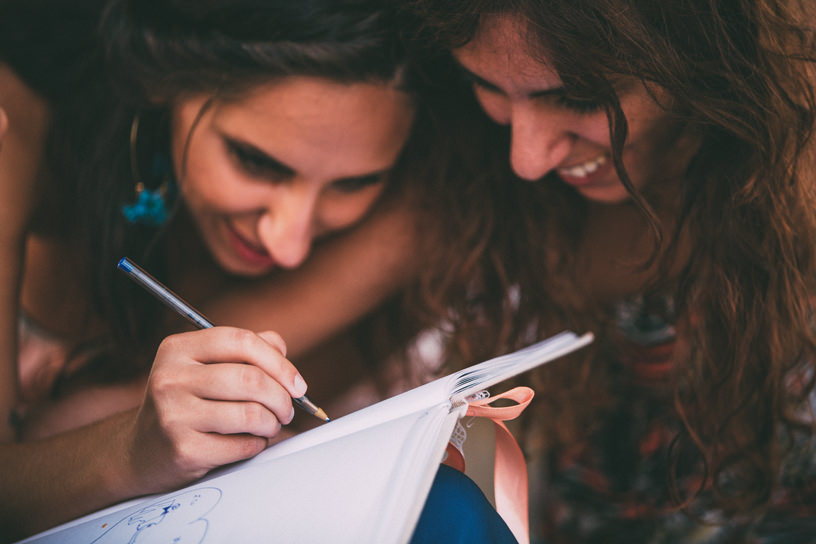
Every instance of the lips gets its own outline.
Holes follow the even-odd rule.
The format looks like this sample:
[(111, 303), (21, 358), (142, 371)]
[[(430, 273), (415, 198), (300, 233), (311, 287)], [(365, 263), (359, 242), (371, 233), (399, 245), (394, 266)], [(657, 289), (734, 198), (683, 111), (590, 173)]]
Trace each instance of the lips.
[(266, 268), (273, 267), (276, 263), (275, 259), (263, 248), (256, 246), (247, 240), (236, 231), (230, 223), (225, 223), (227, 237), (235, 255), (248, 265), (255, 267), (262, 267)]
[(604, 155), (597, 157), (579, 164), (568, 167), (557, 168), (556, 172), (559, 177), (567, 183), (576, 187), (590, 186), (601, 182), (608, 177), (613, 167), (613, 163)]

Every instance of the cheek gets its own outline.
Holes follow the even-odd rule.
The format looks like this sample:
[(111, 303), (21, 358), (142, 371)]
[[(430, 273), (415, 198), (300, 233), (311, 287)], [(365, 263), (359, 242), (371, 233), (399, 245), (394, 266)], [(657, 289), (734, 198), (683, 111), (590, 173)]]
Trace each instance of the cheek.
[(644, 88), (638, 88), (638, 90), (630, 93), (621, 100), (621, 106), (628, 122), (631, 141), (642, 140), (649, 140), (654, 138), (672, 124), (668, 110), (671, 106), (671, 101), (667, 94), (658, 88), (653, 88), (651, 94)]
[(483, 110), (494, 122), (504, 125), (510, 124), (511, 119), (511, 107), (508, 99), (500, 95), (477, 87), (474, 89), (474, 93)]
[(181, 196), (191, 211), (203, 213), (210, 211), (227, 209), (242, 205), (237, 199), (246, 193), (241, 177), (237, 175), (234, 165), (222, 142), (211, 130), (210, 119), (206, 114), (193, 131), (192, 122), (197, 116), (201, 105), (196, 102), (185, 104), (175, 110), (172, 128), (172, 158)]
[(252, 185), (245, 182), (236, 172), (229, 157), (225, 155), (222, 146), (205, 138), (194, 143), (190, 148), (180, 184), (181, 193), (191, 209), (199, 209), (214, 208), (221, 209), (240, 208), (247, 199), (252, 197)]
[(212, 203), (222, 201), (223, 197), (228, 196), (219, 189), (224, 185), (215, 181), (225, 179), (219, 175), (218, 169), (211, 167), (208, 160), (197, 160), (191, 157), (187, 162), (187, 167), (183, 172), (183, 176), (180, 180), (180, 187), (181, 193), (188, 206), (195, 211), (212, 207)]
[(602, 112), (598, 113), (584, 114), (574, 114), (568, 126), (572, 128), (571, 132), (582, 139), (587, 141), (600, 148), (611, 148), (611, 140), (609, 124), (606, 114)]
[(333, 193), (325, 194), (321, 199), (317, 213), (319, 227), (322, 232), (329, 232), (349, 227), (359, 222), (374, 205), (384, 190), (386, 186), (379, 186), (358, 194), (351, 195), (340, 193)]

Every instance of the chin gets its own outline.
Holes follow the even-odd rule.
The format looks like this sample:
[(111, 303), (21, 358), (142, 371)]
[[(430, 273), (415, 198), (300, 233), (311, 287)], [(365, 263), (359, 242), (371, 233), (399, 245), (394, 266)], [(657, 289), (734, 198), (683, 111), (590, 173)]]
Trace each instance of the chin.
[(610, 187), (583, 189), (578, 189), (579, 193), (588, 200), (599, 203), (606, 204), (619, 204), (627, 201), (631, 199), (631, 195), (627, 192), (625, 188), (621, 186)]

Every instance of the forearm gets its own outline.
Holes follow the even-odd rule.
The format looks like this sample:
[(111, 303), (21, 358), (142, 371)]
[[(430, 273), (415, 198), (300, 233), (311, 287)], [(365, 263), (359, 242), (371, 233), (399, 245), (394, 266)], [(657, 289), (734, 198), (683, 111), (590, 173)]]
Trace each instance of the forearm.
[(131, 497), (153, 491), (136, 485), (138, 480), (128, 467), (129, 452), (128, 437), (133, 424), (135, 411), (128, 411), (89, 426), (42, 441), (0, 445), (0, 487), (3, 491), (0, 509), (0, 534), (15, 538), (26, 536)]

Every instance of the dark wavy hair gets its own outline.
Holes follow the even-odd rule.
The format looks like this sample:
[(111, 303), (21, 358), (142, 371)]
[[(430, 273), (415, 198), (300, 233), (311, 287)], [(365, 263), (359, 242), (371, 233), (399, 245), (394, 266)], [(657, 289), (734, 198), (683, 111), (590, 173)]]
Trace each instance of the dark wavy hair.
[[(134, 197), (128, 134), (135, 114), (140, 114), (139, 170), (148, 172), (150, 156), (167, 149), (167, 113), (171, 100), (200, 92), (216, 98), (235, 99), (255, 85), (294, 75), (316, 76), (342, 82), (391, 82), (415, 97), (418, 111), (411, 137), (396, 166), (388, 190), (399, 191), (411, 185), (402, 181), (407, 175), (406, 163), (416, 155), (439, 156), (439, 121), (431, 119), (422, 89), (439, 83), (418, 69), (406, 45), (404, 30), (411, 19), (398, 19), (390, 0), (169, 0), (112, 0), (101, 22), (102, 49), (117, 102), (103, 115), (96, 152), (88, 158), (87, 183), (80, 189), (88, 203), (81, 230), (88, 234), (86, 244), (96, 264), (89, 280), (98, 312), (109, 319), (113, 334), (112, 340), (120, 359), (115, 365), (102, 362), (90, 371), (97, 377), (107, 372), (119, 377), (143, 370), (160, 335), (160, 306), (116, 273), (116, 262), (127, 254), (167, 282), (166, 235), (158, 230), (126, 224), (120, 208)], [(411, 179), (422, 180), (424, 166), (417, 164), (411, 168)]]
[[(607, 112), (615, 169), (654, 233), (652, 260), (657, 270), (648, 289), (673, 289), (683, 349), (676, 352), (673, 406), (684, 424), (672, 451), (696, 451), (722, 511), (732, 514), (755, 513), (769, 502), (789, 442), (779, 437), (812, 430), (813, 418), (806, 401), (814, 388), (816, 348), (811, 312), (816, 276), (816, 208), (811, 142), (816, 105), (813, 83), (814, 42), (808, 3), (794, 0), (448, 0), (410, 0), (411, 9), (424, 20), (424, 36), (450, 49), (471, 41), (484, 17), (512, 14), (525, 24), (532, 52), (543, 56), (558, 73), (568, 93), (602, 104)], [(490, 196), (495, 204), (461, 225), (449, 227), (482, 232), (480, 247), (444, 248), (451, 262), (448, 280), (437, 283), (437, 298), (459, 321), (457, 345), (502, 351), (529, 340), (528, 331), (551, 332), (553, 324), (610, 332), (605, 310), (586, 298), (570, 275), (575, 243), (580, 239), (584, 201), (558, 183), (512, 184), (506, 161), (497, 174), (503, 191), (484, 186), (472, 190)], [(673, 111), (699, 139), (699, 148), (685, 169), (678, 225), (665, 233), (649, 197), (632, 186), (621, 160), (628, 125), (609, 78), (625, 75), (667, 90), (674, 99)], [(568, 369), (547, 368), (540, 405), (552, 414), (538, 422), (554, 437), (573, 434), (568, 427), (587, 423), (569, 416), (571, 412), (601, 410), (606, 396), (587, 394), (588, 382), (605, 377), (598, 355)], [(693, 246), (676, 282), (667, 283), (669, 269), (679, 259), (678, 241), (681, 231), (687, 232)], [(727, 475), (740, 483), (735, 489), (721, 485)], [(790, 388), (791, 376), (803, 377), (802, 387)], [(478, 277), (464, 289), (456, 278)], [(566, 400), (559, 390), (581, 394)], [(676, 466), (670, 477), (675, 490), (678, 476)]]

